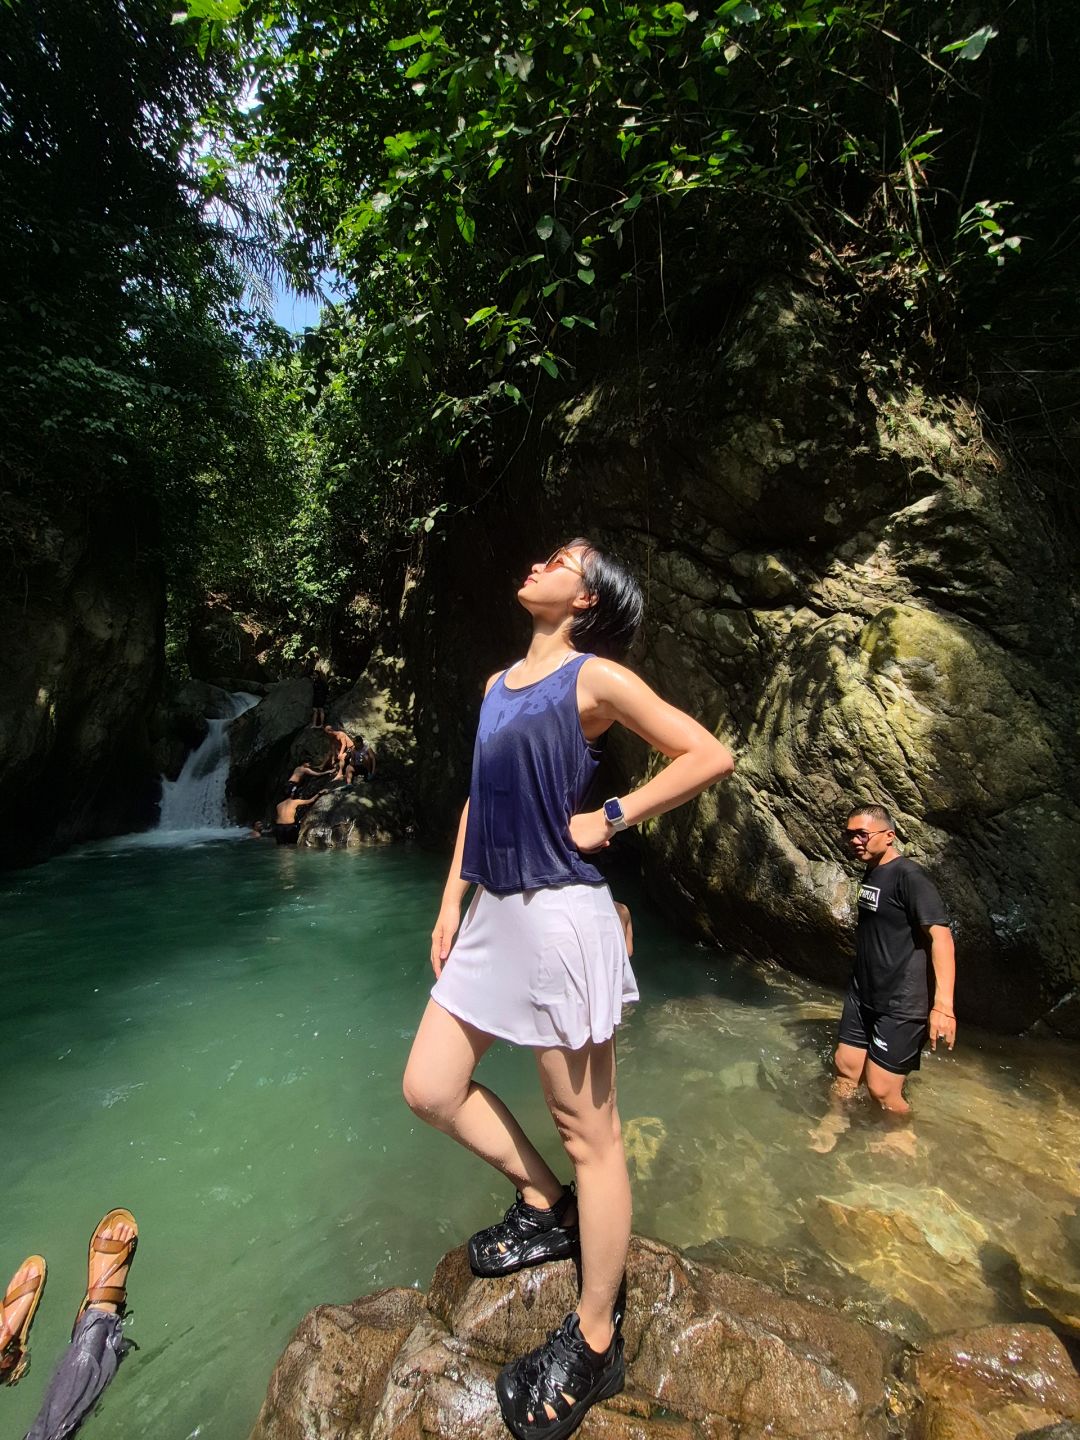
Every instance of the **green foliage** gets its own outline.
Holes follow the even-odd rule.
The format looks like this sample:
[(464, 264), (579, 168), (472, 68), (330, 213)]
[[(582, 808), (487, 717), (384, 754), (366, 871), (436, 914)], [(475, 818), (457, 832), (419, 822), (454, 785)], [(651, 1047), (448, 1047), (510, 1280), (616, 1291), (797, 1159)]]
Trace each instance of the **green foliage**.
[[(1076, 6), (1049, 29), (1004, 0), (725, 0), (697, 9), (674, 0), (471, 0), (419, 9), (400, 0), (194, 0), (172, 17), (153, 0), (42, 4), (14, 3), (0, 67), (0, 223), (11, 259), (1, 309), (0, 485), (17, 572), (43, 553), (53, 518), (116, 497), (147, 508), (165, 524), (164, 551), (179, 609), (214, 588), (276, 610), (296, 637), (404, 561), (410, 542), (486, 492), (536, 433), (534, 414), (662, 335), (682, 346), (716, 343), (764, 273), (783, 270), (831, 290), (866, 331), (939, 362), (958, 327), (984, 318), (1012, 276), (1067, 239), (1078, 209), (1071, 168), (1080, 133), (1070, 82), (1080, 55)], [(298, 346), (244, 311), (260, 251), (244, 224), (277, 206), (277, 253), (300, 285), (332, 269), (345, 297)]]
[(7, 580), (23, 587), (37, 566), (59, 556), (68, 536), (83, 534), (94, 514), (132, 516), (144, 547), (157, 554), (175, 586), (189, 585), (202, 562), (209, 501), (219, 521), (267, 472), (267, 429), (252, 408), (261, 387), (249, 361), (264, 328), (241, 304), (247, 280), (241, 240), (214, 220), (194, 157), (204, 115), (233, 83), (228, 57), (200, 58), (154, 0), (88, 6), (59, 0), (47, 6), (21, 0), (7, 11), (0, 67), (0, 233), (4, 239), (5, 285), (0, 300), (0, 499), (8, 548)]
[[(644, 345), (656, 331), (694, 341), (719, 328), (764, 269), (794, 269), (848, 297), (862, 321), (940, 356), (966, 306), (977, 305), (1024, 235), (1023, 189), (1048, 126), (1069, 104), (1044, 36), (1004, 0), (850, 0), (731, 0), (701, 8), (657, 1), (477, 0), (419, 11), (397, 0), (374, 6), (311, 0), (199, 0), (186, 13), (205, 54), (230, 45), (248, 67), (259, 103), (232, 120), (238, 158), (271, 174), (295, 233), (290, 258), (300, 274), (333, 265), (350, 297), (323, 337), (326, 385), (311, 415), (328, 491), (346, 490), (393, 529), (395, 507), (405, 497), (405, 529), (431, 529), (449, 504), (434, 477), (439, 453), (463, 448), (475, 458), (501, 434), (515, 446), (544, 386), (584, 379), (627, 345)], [(1054, 36), (1063, 54), (1076, 54), (1075, 26)], [(522, 425), (491, 422), (520, 410)]]

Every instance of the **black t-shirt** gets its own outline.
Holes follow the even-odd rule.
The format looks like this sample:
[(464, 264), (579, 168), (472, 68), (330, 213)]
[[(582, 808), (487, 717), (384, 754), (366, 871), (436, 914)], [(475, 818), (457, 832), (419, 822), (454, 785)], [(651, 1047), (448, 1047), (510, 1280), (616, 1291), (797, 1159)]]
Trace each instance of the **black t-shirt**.
[(328, 682), (323, 676), (316, 674), (312, 679), (312, 691), (313, 707), (319, 709), (324, 708), (328, 697)]
[(873, 1010), (904, 1018), (925, 1019), (929, 1013), (928, 970), (929, 944), (923, 927), (948, 924), (944, 905), (934, 883), (917, 863), (901, 855), (894, 860), (867, 870), (859, 887), (854, 987), (860, 1001)]

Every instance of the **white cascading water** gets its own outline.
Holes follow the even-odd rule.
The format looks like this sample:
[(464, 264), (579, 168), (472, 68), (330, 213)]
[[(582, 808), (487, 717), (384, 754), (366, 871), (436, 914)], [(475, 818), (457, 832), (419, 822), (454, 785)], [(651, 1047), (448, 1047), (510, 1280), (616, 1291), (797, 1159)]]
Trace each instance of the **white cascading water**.
[(226, 718), (208, 719), (208, 733), (200, 745), (189, 754), (175, 782), (162, 777), (160, 816), (156, 834), (230, 829), (226, 792), (230, 759), (227, 730), (230, 722), (259, 702), (260, 697), (243, 692), (230, 694), (231, 712)]

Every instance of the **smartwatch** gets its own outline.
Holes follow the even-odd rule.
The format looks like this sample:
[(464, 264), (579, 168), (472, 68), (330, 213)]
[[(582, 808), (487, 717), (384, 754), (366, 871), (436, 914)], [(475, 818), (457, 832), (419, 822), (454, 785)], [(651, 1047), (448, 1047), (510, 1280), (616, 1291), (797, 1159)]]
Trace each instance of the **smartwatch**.
[(616, 796), (604, 802), (603, 809), (607, 823), (616, 831), (622, 831), (629, 827), (620, 801)]

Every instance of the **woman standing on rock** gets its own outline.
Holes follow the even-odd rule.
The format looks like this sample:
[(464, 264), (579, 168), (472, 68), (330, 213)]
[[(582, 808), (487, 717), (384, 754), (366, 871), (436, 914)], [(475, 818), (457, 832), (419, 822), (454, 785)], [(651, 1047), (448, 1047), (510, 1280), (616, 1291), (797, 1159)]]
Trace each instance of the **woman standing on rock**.
[[(620, 1391), (623, 1383), (620, 1292), (630, 1235), (631, 1197), (616, 1105), (614, 1032), (624, 1004), (638, 998), (620, 921), (604, 878), (585, 856), (606, 847), (616, 832), (672, 809), (732, 772), (731, 753), (695, 720), (663, 701), (639, 678), (609, 657), (625, 655), (642, 617), (641, 591), (622, 565), (579, 538), (532, 567), (516, 597), (532, 618), (533, 636), (525, 658), (489, 680), (480, 714), (470, 791), (432, 940), (431, 961), (437, 979), (414, 1042), (404, 1079), (405, 1098), (415, 1113), (499, 1169), (519, 1194), (501, 1222), (473, 1235), (467, 1248), (475, 1274), (500, 1276), (546, 1260), (582, 1255), (580, 1306), (542, 1347), (503, 1369), (496, 1385), (504, 1419), (519, 1440), (560, 1440), (575, 1429), (591, 1405)], [(559, 1181), (500, 1099), (473, 1079), (474, 1069), (496, 1038), (534, 1049), (544, 1096), (575, 1172), (576, 1189)], [(594, 811), (579, 811), (599, 762), (601, 738), (619, 722), (672, 762), (639, 789)], [(472, 883), (478, 887), (458, 936), (461, 902)]]

